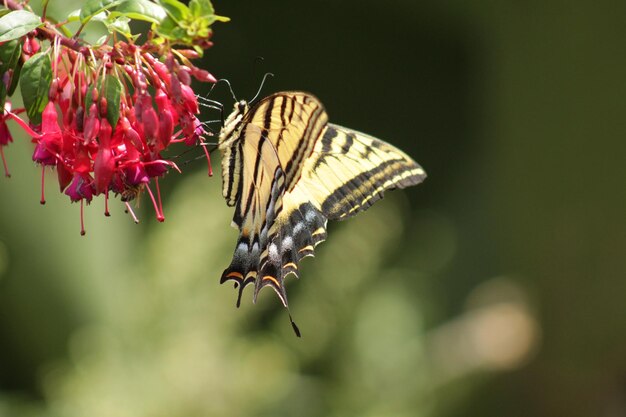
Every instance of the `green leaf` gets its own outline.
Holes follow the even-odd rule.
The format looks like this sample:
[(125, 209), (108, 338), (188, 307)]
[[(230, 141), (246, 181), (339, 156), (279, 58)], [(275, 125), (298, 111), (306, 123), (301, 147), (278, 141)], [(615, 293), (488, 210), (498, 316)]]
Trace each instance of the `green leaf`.
[(167, 17), (167, 11), (161, 6), (148, 0), (128, 0), (119, 4), (115, 11), (111, 12), (112, 16), (119, 14), (126, 16), (132, 19), (146, 21), (157, 24)]
[(32, 123), (37, 124), (41, 123), (41, 114), (48, 102), (48, 96), (52, 78), (51, 63), (49, 53), (41, 52), (32, 56), (29, 60), (24, 63), (20, 77), (20, 87), (24, 105), (27, 110), (27, 115)]
[(92, 94), (94, 87), (99, 91), (100, 97), (105, 97), (107, 100), (107, 118), (112, 128), (115, 128), (120, 116), (119, 112), (122, 88), (122, 84), (116, 76), (112, 74), (108, 74), (105, 79), (104, 84), (104, 88), (102, 88), (102, 78), (98, 79), (95, 85), (91, 84), (88, 86), (85, 98), (85, 111), (88, 112), (91, 105), (93, 103)]
[[(8, 91), (6, 89), (3, 82), (3, 94), (12, 95), (18, 83), (21, 66), (20, 58), (22, 49), (22, 43), (20, 40), (14, 39), (0, 46), (0, 76), (3, 76), (9, 70), (13, 70), (11, 81)], [(5, 96), (3, 96), (1, 101), (3, 106)]]
[(183, 3), (177, 0), (159, 0), (159, 4), (165, 9), (170, 17), (177, 22), (183, 21), (187, 20), (191, 18), (191, 13), (188, 7)]
[(122, 86), (118, 78), (113, 75), (110, 75), (105, 78), (104, 93), (107, 100), (107, 118), (112, 128), (115, 128), (120, 116), (119, 110), (120, 108), (120, 101)]
[(91, 17), (90, 21), (100, 22), (104, 23), (108, 18), (108, 16), (107, 12), (103, 11), (100, 12), (92, 16)]
[(80, 19), (83, 24), (87, 22), (97, 14), (114, 7), (121, 3), (121, 0), (88, 0), (81, 9), (80, 14)]
[(155, 30), (159, 35), (171, 40), (178, 40), (185, 36), (186, 31), (181, 28), (175, 20), (168, 16), (162, 20), (160, 24), (156, 26)]
[(30, 12), (23, 10), (17, 10), (0, 17), (0, 42), (5, 42), (11, 40), (16, 39), (25, 35), (43, 24), (38, 16)]
[(209, 16), (214, 14), (214, 8), (209, 0), (190, 0), (189, 4), (189, 8), (191, 12), (191, 14), (195, 17)]
[(229, 17), (217, 15), (213, 15), (214, 20), (216, 21), (223, 22), (223, 23), (230, 22), (231, 19)]
[(68, 22), (72, 22), (79, 21), (80, 19), (80, 17), (81, 9), (75, 9), (68, 14), (67, 19)]
[(227, 22), (228, 18), (215, 15), (213, 6), (209, 0), (190, 0), (189, 8), (177, 0), (158, 0), (167, 12), (167, 17), (160, 22), (155, 28), (156, 32), (163, 38), (191, 46), (198, 40), (207, 38), (211, 32), (210, 25), (216, 21)]
[(13, 95), (16, 89), (19, 82), (21, 71), (23, 65), (21, 61), (19, 59), (14, 69), (14, 72), (12, 76), (11, 85), (9, 86), (8, 95), (11, 96)]
[(109, 18), (105, 23), (109, 32), (116, 32), (120, 33), (129, 39), (133, 36), (129, 25), (130, 18), (124, 15), (118, 17), (113, 19)]

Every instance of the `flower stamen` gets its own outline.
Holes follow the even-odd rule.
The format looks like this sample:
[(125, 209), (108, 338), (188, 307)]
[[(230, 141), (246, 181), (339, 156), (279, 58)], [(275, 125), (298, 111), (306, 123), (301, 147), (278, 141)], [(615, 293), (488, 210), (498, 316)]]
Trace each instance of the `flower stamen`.
[(83, 236), (86, 234), (84, 223), (84, 199), (81, 199), (80, 202), (80, 219), (81, 229), (80, 233), (82, 237)]
[(128, 202), (124, 202), (126, 207), (126, 212), (130, 214), (135, 224), (139, 224), (139, 220), (132, 209), (129, 203)]
[(146, 184), (145, 188), (146, 188), (154, 207), (156, 213), (157, 219), (159, 222), (163, 222), (165, 219), (163, 213), (160, 211), (159, 206), (152, 191), (151, 190), (148, 184)]
[(46, 202), (45, 197), (45, 193), (44, 189), (45, 185), (45, 165), (42, 165), (41, 184), (41, 192), (40, 203), (41, 205), (45, 205)]

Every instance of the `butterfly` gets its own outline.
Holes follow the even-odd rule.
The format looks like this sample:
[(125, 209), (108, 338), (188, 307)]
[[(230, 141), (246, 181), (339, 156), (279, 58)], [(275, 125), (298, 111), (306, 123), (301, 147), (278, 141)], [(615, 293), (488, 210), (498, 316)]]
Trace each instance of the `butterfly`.
[(343, 220), (365, 210), (382, 197), (385, 190), (416, 185), (425, 179), (426, 173), (413, 159), (392, 145), (366, 134), (328, 122), (328, 116), (321, 102), (313, 95), (303, 92), (280, 92), (263, 98), (251, 107), (245, 100), (235, 103), (234, 109), (225, 122), (219, 136), (218, 147), (221, 153), (223, 195), (228, 205), (234, 207), (233, 226), (240, 231), (232, 261), (222, 274), (221, 283), (233, 280), (239, 291), (237, 301), (239, 307), (244, 287), (254, 283), (254, 303), (261, 289), (269, 285), (276, 293), (284, 306), (288, 307), (285, 279), (290, 274), (298, 275), (298, 266), (301, 259), (313, 255), (315, 247), (327, 238), (327, 220)]

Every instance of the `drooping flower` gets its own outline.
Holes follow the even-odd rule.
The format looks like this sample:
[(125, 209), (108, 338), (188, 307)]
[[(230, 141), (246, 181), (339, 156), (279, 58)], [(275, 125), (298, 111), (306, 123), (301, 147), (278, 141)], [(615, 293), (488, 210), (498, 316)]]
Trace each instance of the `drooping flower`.
[(5, 116), (0, 119), (0, 157), (2, 161), (6, 177), (10, 177), (10, 173), (8, 167), (4, 153), (4, 147), (8, 145), (11, 142), (13, 142), (13, 138), (7, 126)]
[[(109, 214), (108, 199), (110, 193), (118, 195), (136, 220), (128, 203), (145, 192), (151, 198), (158, 221), (164, 220), (158, 180), (171, 169), (179, 170), (175, 162), (164, 156), (171, 146), (181, 142), (191, 146), (202, 144), (206, 133), (197, 117), (199, 110), (197, 98), (191, 86), (192, 77), (201, 82), (216, 82), (215, 78), (208, 72), (195, 67), (190, 61), (199, 57), (201, 49), (211, 46), (209, 28), (203, 36), (189, 38), (186, 43), (159, 37), (161, 32), (151, 32), (143, 45), (136, 44), (136, 37), (121, 42), (114, 36), (111, 41), (100, 46), (93, 46), (65, 37), (50, 25), (23, 35), (17, 44), (22, 64), (29, 59), (39, 58), (37, 72), (40, 89), (43, 81), (50, 83), (47, 97), (40, 95), (33, 105), (26, 105), (31, 123), (26, 122), (16, 115), (24, 110), (11, 112), (9, 103), (0, 119), (0, 154), (7, 177), (9, 173), (3, 150), (13, 139), (5, 121), (12, 118), (31, 136), (34, 147), (32, 158), (42, 169), (41, 203), (45, 202), (43, 185), (46, 171), (55, 170), (59, 188), (70, 200), (81, 204), (81, 232), (84, 232), (82, 213), (85, 205), (101, 194), (105, 196), (105, 214)], [(8, 68), (0, 75), (6, 92), (11, 87), (14, 68)], [(51, 42), (44, 44), (46, 49), (42, 50), (42, 38)], [(41, 50), (48, 57), (43, 60)], [(104, 14), (112, 12), (106, 7)]]

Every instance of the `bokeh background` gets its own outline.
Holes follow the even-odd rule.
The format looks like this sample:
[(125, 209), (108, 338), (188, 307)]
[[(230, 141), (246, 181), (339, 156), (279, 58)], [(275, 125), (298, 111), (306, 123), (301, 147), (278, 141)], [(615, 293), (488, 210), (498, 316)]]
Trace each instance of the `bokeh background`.
[[(164, 182), (166, 222), (158, 225), (146, 203), (140, 210), (142, 224), (134, 225), (118, 204), (108, 219), (99, 200), (87, 208), (87, 237), (79, 236), (79, 207), (58, 194), (54, 182), (49, 180), (47, 205), (39, 206), (39, 170), (31, 164), (32, 147), (24, 137), (6, 150), (14, 176), (0, 181), (0, 416), (19, 416), (305, 416), (626, 416), (626, 104), (626, 3), (604, 0), (497, 1), (264, 1), (215, 1), (217, 11), (233, 20), (215, 27), (214, 45), (203, 62), (216, 76), (230, 79), (238, 99), (253, 97), (265, 72), (274, 72), (262, 92), (296, 89), (314, 92), (326, 105), (332, 121), (376, 135), (404, 149), (425, 167), (430, 177), (419, 187), (390, 194), (364, 215), (329, 227), (329, 241), (318, 247), (316, 259), (303, 261), (302, 280), (288, 282), (291, 311), (304, 336), (294, 337), (286, 313), (271, 291), (264, 292), (255, 306), (248, 291), (240, 309), (235, 309), (235, 291), (217, 282), (233, 251), (237, 232), (229, 226), (232, 214), (222, 201), (219, 175), (208, 180), (201, 160), (185, 166), (185, 175), (170, 174)], [(212, 95), (230, 107), (231, 96), (223, 84)], [(73, 6), (51, 2), (60, 17)]]

